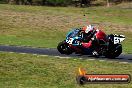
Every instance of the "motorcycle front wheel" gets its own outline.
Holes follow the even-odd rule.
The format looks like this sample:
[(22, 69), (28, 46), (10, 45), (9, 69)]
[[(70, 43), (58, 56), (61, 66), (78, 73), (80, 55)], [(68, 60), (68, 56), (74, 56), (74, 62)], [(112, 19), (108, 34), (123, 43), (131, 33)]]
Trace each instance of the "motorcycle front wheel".
[(73, 53), (73, 52), (69, 46), (69, 44), (68, 44), (64, 41), (63, 41), (59, 43), (57, 47), (57, 50), (62, 54), (67, 54), (68, 55)]

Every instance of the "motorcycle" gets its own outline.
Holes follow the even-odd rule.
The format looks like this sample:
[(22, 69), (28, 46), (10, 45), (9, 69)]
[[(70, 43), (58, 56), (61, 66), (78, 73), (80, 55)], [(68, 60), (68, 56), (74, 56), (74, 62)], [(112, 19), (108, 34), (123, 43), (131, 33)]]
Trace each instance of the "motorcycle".
[[(96, 39), (95, 38), (91, 38), (92, 44), (93, 47), (89, 48), (85, 48), (80, 45), (83, 40), (83, 36), (82, 33), (79, 28), (75, 28), (77, 29), (74, 29), (71, 31), (66, 35), (66, 39), (59, 43), (57, 47), (58, 51), (62, 54), (66, 54), (68, 55), (73, 53), (82, 54), (89, 55), (93, 55), (93, 56), (95, 55), (94, 52), (95, 51), (99, 52), (97, 53), (99, 54), (95, 56), (104, 56), (108, 58), (114, 58), (119, 56), (122, 52), (122, 45), (120, 44), (124, 39), (125, 41), (125, 36), (123, 35), (112, 34), (108, 35), (107, 36), (105, 40), (100, 38)], [(100, 36), (100, 32), (97, 36), (96, 34), (95, 37), (96, 37)], [(98, 46), (97, 44), (98, 41)]]

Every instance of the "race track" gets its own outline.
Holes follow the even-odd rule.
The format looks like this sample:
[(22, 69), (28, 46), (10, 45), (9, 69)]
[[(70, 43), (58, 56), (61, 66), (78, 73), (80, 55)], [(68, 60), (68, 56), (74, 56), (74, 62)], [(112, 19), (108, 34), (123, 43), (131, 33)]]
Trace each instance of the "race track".
[(23, 53), (36, 54), (43, 55), (47, 55), (59, 57), (75, 57), (85, 59), (89, 59), (93, 58), (91, 59), (106, 60), (110, 60), (114, 61), (127, 62), (132, 63), (132, 54), (122, 54), (118, 57), (115, 59), (110, 59), (102, 57), (98, 58), (96, 58), (86, 55), (81, 55), (83, 56), (74, 54), (69, 55), (65, 55), (61, 54), (56, 50), (58, 49), (48, 48), (37, 48), (29, 47), (15, 46), (10, 46), (0, 45), (0, 51), (9, 52)]

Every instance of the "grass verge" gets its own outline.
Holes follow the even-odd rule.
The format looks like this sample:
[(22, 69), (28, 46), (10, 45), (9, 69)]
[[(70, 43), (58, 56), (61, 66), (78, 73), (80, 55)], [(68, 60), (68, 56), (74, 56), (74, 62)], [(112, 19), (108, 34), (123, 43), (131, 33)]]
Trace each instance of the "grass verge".
[(0, 56), (0, 87), (3, 88), (107, 88), (131, 88), (132, 86), (132, 84), (131, 83), (127, 84), (90, 84), (82, 86), (79, 86), (76, 82), (75, 78), (78, 71), (78, 68), (81, 67), (85, 68), (87, 71), (87, 73), (100, 74), (128, 74), (132, 75), (132, 70), (131, 72), (132, 66), (132, 64), (129, 63), (125, 64), (114, 61), (113, 62), (109, 61), (104, 61), (100, 62), (99, 60), (92, 61), (87, 59), (83, 60), (81, 60), (77, 58), (68, 58), (70, 59), (63, 58), (63, 59), (47, 56), (43, 56), (27, 54), (7, 53), (2, 53), (1, 51)]

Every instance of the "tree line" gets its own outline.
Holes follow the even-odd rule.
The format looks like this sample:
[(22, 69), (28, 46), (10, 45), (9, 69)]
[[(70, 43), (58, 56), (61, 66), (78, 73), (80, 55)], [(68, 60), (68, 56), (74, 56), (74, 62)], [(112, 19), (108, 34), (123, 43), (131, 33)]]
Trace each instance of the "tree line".
[(108, 5), (109, 6), (111, 4), (118, 4), (124, 2), (131, 2), (132, 0), (0, 0), (0, 3), (17, 4), (15, 5), (41, 5), (56, 6), (67, 6), (71, 5), (74, 6), (72, 5), (77, 6), (84, 7), (85, 6), (89, 6), (96, 5), (94, 6), (101, 5)]

